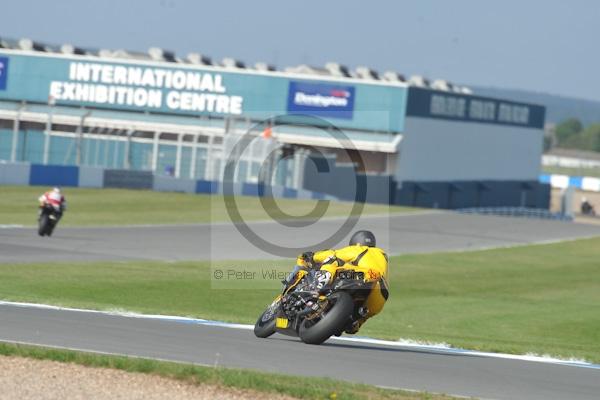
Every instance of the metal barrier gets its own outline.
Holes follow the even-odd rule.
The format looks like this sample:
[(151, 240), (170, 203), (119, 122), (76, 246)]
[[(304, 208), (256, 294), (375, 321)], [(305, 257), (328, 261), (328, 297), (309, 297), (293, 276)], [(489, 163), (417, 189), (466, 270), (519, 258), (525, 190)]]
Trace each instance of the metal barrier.
[(469, 208), (457, 209), (456, 211), (460, 213), (467, 214), (493, 215), (498, 216), (520, 217), (542, 219), (568, 221), (572, 221), (573, 217), (561, 213), (551, 212), (544, 209), (540, 209), (520, 207), (482, 207), (478, 208)]
[[(109, 188), (147, 189), (157, 191), (165, 191), (210, 194), (223, 194), (223, 182), (216, 180), (198, 180), (169, 177), (154, 174), (150, 171), (120, 170), (86, 167), (46, 165), (23, 163), (8, 163), (0, 162), (0, 185), (26, 185), (57, 186)], [(237, 182), (233, 184), (233, 194), (248, 196), (266, 196), (280, 198), (303, 199), (318, 199), (338, 201), (338, 197), (318, 192), (292, 188), (279, 185), (266, 186), (255, 183)]]

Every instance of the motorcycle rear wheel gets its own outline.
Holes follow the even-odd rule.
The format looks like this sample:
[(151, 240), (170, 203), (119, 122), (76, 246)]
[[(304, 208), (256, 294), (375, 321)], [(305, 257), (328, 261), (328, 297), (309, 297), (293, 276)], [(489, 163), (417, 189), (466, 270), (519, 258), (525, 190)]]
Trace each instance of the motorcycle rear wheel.
[(44, 214), (40, 217), (38, 229), (38, 233), (40, 236), (44, 236), (46, 233), (49, 222), (49, 219), (48, 215)]
[(354, 302), (351, 296), (345, 292), (336, 292), (329, 297), (329, 301), (336, 301), (320, 320), (315, 323), (306, 319), (300, 324), (299, 333), (300, 338), (304, 343), (317, 345), (322, 343), (332, 336), (339, 332), (343, 331), (351, 316), (354, 308)]

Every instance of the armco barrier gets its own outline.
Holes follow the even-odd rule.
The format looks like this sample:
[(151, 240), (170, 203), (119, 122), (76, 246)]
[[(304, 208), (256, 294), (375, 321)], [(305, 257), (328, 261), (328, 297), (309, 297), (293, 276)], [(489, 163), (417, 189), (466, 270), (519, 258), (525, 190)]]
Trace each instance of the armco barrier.
[(260, 196), (264, 194), (265, 193), (264, 188), (264, 186), (258, 184), (248, 183), (243, 183), (242, 186), (242, 190), (241, 194), (245, 196)]
[(79, 184), (79, 168), (72, 166), (45, 165), (37, 164), (32, 164), (30, 169), (29, 184), (32, 185), (59, 186), (72, 186), (77, 187)]
[(108, 169), (110, 170), (104, 170), (104, 187), (111, 188), (147, 189), (153, 189), (153, 181), (154, 177), (151, 171), (116, 170)]
[(585, 191), (600, 192), (600, 178), (592, 177), (585, 177), (553, 174), (551, 175), (540, 175), (539, 180), (542, 183), (550, 184), (553, 188), (564, 189), (568, 187), (574, 187)]
[[(219, 194), (223, 192), (223, 183), (216, 181), (181, 179), (166, 176), (154, 175), (149, 171), (105, 169), (85, 166), (80, 167), (72, 166), (46, 165), (23, 163), (0, 163), (0, 185), (33, 185), (56, 186), (75, 186), (93, 188), (122, 188), (177, 192), (212, 194)], [(256, 183), (232, 183), (233, 195), (260, 196), (268, 196), (280, 198), (340, 200), (337, 197), (303, 189), (298, 190), (279, 186), (266, 187)]]
[(420, 207), (432, 208), (455, 209), (489, 207), (521, 207), (543, 209), (548, 209), (550, 196), (548, 184), (531, 181), (457, 181), (453, 182), (404, 182), (396, 191), (395, 204)]
[(28, 185), (30, 180), (30, 163), (16, 163), (12, 164), (6, 163), (0, 163), (0, 184), (5, 185)]
[(298, 194), (297, 190), (290, 188), (283, 188), (283, 197), (288, 198), (294, 199), (297, 198)]
[(79, 168), (79, 187), (96, 188), (102, 188), (104, 185), (104, 169), (97, 167), (89, 167), (85, 166)]
[(153, 183), (153, 190), (158, 191), (176, 192), (195, 193), (196, 191), (196, 181), (189, 179), (179, 179), (167, 176), (154, 176)]
[(211, 194), (215, 194), (219, 193), (219, 182), (213, 181), (198, 180), (197, 182), (196, 180), (196, 186), (195, 191), (196, 193)]
[(490, 207), (488, 208), (473, 208), (457, 209), (456, 211), (460, 213), (469, 214), (494, 215), (499, 216), (522, 217), (541, 219), (546, 219), (566, 221), (572, 221), (573, 218), (564, 214), (549, 211), (541, 209), (534, 209), (523, 207)]

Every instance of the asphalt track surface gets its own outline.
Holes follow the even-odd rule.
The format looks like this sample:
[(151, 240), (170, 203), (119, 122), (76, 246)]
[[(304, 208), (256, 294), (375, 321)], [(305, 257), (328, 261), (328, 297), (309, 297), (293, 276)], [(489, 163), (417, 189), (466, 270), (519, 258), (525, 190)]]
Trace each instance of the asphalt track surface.
[[(204, 364), (257, 369), (282, 373), (329, 377), (384, 386), (496, 399), (597, 399), (600, 392), (600, 369), (483, 357), (450, 352), (348, 342), (333, 339), (321, 346), (307, 346), (294, 339), (277, 335), (267, 340), (256, 339), (251, 331), (170, 321), (143, 319), (101, 314), (0, 305), (0, 341), (18, 342)], [(33, 227), (0, 229), (0, 263), (113, 260), (152, 260), (269, 259), (274, 257), (250, 244), (230, 223), (212, 225), (82, 228), (59, 227), (52, 238), (39, 238)], [(448, 211), (384, 217), (362, 217), (356, 227), (377, 231), (382, 247), (391, 249), (390, 254), (468, 250), (565, 240), (600, 235), (600, 226), (584, 225), (563, 222), (455, 214)], [(329, 219), (301, 229), (284, 227), (274, 223), (251, 223), (250, 227), (264, 237), (284, 245), (306, 245), (336, 230), (340, 223), (340, 219)]]
[(550, 364), (527, 361), (499, 359), (453, 353), (331, 340), (320, 346), (305, 345), (295, 338), (277, 335), (267, 339), (256, 339), (251, 330), (237, 329), (184, 322), (136, 318), (75, 311), (29, 308), (11, 305), (0, 305), (0, 341), (31, 343), (82, 350), (209, 365), (257, 369), (273, 372), (307, 376), (322, 376), (395, 388), (404, 388), (492, 399), (597, 399), (600, 392), (600, 369)]
[[(230, 223), (167, 226), (68, 228), (59, 226), (51, 238), (40, 238), (33, 227), (0, 229), (0, 263), (64, 261), (132, 260), (158, 260), (165, 261), (188, 260), (212, 260), (273, 259), (273, 255), (253, 245)], [(555, 221), (457, 214), (450, 212), (427, 212), (392, 216), (365, 216), (360, 218), (355, 229), (369, 229), (377, 233), (380, 246), (388, 250), (390, 254), (469, 250), (573, 239), (600, 235), (600, 226)], [(272, 222), (267, 223), (257, 222), (249, 224), (250, 228), (263, 238), (284, 247), (294, 247), (321, 248), (318, 243), (335, 233), (343, 221), (336, 218), (323, 220), (303, 228), (288, 227)], [(293, 257), (298, 254), (298, 250), (289, 250), (281, 257)], [(347, 235), (340, 238), (334, 245), (344, 244), (349, 239)]]

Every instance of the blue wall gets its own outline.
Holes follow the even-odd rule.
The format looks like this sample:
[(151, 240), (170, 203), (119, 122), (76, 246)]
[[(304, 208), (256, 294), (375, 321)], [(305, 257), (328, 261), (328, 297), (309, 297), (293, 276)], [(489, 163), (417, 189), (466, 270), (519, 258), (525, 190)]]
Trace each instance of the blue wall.
[(32, 185), (59, 186), (73, 186), (75, 187), (79, 185), (79, 168), (70, 166), (44, 165), (32, 164), (31, 166), (29, 184)]
[(450, 182), (405, 182), (396, 190), (394, 203), (400, 205), (432, 208), (453, 209), (487, 207), (521, 207), (545, 209), (549, 209), (550, 203), (550, 185), (534, 181), (454, 181)]
[[(189, 179), (181, 179), (165, 176), (155, 175), (148, 171), (141, 171), (118, 169), (105, 169), (93, 167), (82, 167), (55, 165), (46, 165), (23, 163), (0, 163), (0, 185), (24, 185), (32, 185), (50, 187), (57, 186), (74, 187), (113, 188), (142, 189), (147, 190), (210, 194), (218, 194), (223, 192), (223, 186), (221, 182)], [(255, 184), (233, 184), (233, 195), (281, 197), (290, 198), (312, 198), (338, 200), (332, 196), (304, 190), (298, 191), (288, 188), (277, 186), (270, 188), (260, 187)]]

